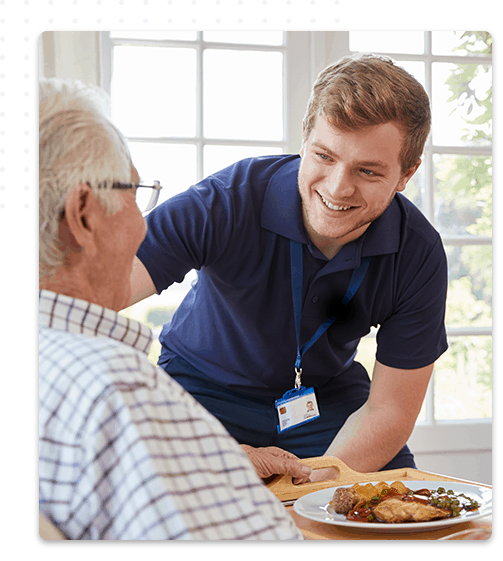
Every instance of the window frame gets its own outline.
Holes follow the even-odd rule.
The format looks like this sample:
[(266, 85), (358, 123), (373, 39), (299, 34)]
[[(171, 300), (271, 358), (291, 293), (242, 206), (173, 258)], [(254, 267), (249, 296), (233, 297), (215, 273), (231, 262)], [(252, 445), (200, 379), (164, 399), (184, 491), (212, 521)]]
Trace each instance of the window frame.
[(128, 142), (150, 142), (170, 144), (188, 144), (196, 146), (197, 154), (196, 158), (197, 164), (196, 180), (200, 181), (204, 176), (204, 147), (209, 146), (266, 146), (279, 147), (285, 154), (287, 151), (289, 134), (286, 107), (286, 103), (283, 104), (283, 138), (279, 140), (253, 140), (214, 138), (205, 137), (203, 133), (204, 110), (203, 97), (203, 61), (204, 51), (210, 49), (273, 52), (281, 52), (283, 56), (283, 89), (285, 93), (287, 85), (284, 78), (287, 74), (285, 54), (287, 50), (286, 40), (282, 45), (264, 45), (227, 43), (210, 41), (206, 41), (203, 37), (204, 31), (197, 31), (195, 40), (158, 40), (115, 38), (110, 37), (110, 32), (100, 32), (100, 39), (103, 69), (101, 86), (110, 94), (111, 90), (113, 59), (113, 47), (124, 45), (137, 45), (163, 48), (190, 48), (196, 50), (196, 132), (194, 136), (137, 137), (127, 136)]

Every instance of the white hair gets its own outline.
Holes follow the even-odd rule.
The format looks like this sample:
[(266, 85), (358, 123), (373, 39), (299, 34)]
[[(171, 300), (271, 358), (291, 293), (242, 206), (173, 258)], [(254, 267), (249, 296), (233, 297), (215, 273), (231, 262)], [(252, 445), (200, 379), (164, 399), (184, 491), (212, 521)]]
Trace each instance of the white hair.
[(79, 183), (89, 184), (106, 211), (111, 214), (119, 210), (121, 200), (112, 189), (100, 188), (99, 184), (131, 181), (131, 158), (125, 137), (112, 123), (109, 116), (110, 106), (107, 94), (99, 88), (74, 80), (52, 79), (40, 79), (39, 86), (39, 269), (41, 277), (52, 277), (64, 262), (65, 248), (61, 246), (58, 234), (59, 223), (68, 193)]

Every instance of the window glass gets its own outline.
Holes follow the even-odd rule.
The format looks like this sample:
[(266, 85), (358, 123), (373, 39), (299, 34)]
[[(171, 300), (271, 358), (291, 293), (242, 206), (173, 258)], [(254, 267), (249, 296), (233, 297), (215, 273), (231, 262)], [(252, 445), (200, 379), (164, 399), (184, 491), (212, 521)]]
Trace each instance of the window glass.
[(420, 210), (424, 211), (423, 207), (424, 203), (425, 191), (425, 182), (424, 163), (422, 163), (416, 172), (407, 184), (405, 191), (401, 193), (417, 206)]
[(147, 46), (115, 46), (114, 51), (114, 67), (111, 86), (112, 108), (112, 118), (119, 128), (128, 136), (146, 137), (181, 136), (194, 136), (196, 129), (196, 49), (145, 47)]
[(441, 154), (435, 154), (433, 158), (435, 173), (434, 197), (435, 205), (435, 225), (440, 232), (445, 235), (472, 235), (491, 236), (492, 227), (492, 158), (488, 156), (472, 156)]
[(491, 113), (492, 71), (490, 66), (472, 64), (434, 63), (432, 67), (433, 88), (432, 93), (432, 132), (433, 144), (438, 145), (456, 146), (471, 145), (489, 145), (491, 141), (492, 123)]
[(405, 54), (422, 54), (424, 51), (424, 31), (366, 31), (350, 31), (349, 35), (350, 50), (356, 52), (404, 53)]
[(373, 369), (375, 361), (377, 347), (376, 336), (368, 336), (361, 339), (357, 350), (357, 354), (355, 360), (364, 366), (370, 378), (372, 378)]
[(447, 298), (446, 323), (451, 327), (466, 327), (470, 328), (485, 327), (491, 327), (492, 321), (492, 247), (488, 245), (467, 245), (463, 246), (446, 246), (446, 252), (448, 260), (448, 272), (449, 282)]
[(425, 88), (425, 66), (424, 62), (418, 61), (403, 61), (395, 61), (395, 64), (403, 68), (418, 80), (421, 85)]
[(435, 419), (440, 420), (457, 420), (491, 418), (492, 414), (492, 344), (491, 337), (479, 336), (471, 337), (455, 337), (449, 339), (449, 352), (441, 356), (435, 364), (434, 380), (435, 386)]
[(209, 42), (234, 43), (260, 45), (271, 45), (276, 46), (283, 45), (284, 41), (284, 33), (281, 31), (263, 31), (259, 30), (255, 31), (239, 31), (203, 31), (203, 40)]
[(190, 289), (191, 285), (197, 280), (197, 271), (193, 270), (187, 273), (184, 280), (180, 283), (175, 283), (163, 291), (161, 295), (153, 295), (121, 311), (121, 314), (145, 324), (153, 330), (154, 334), (154, 340), (148, 357), (154, 365), (157, 361), (160, 354), (160, 344), (158, 339), (160, 331), (165, 323), (170, 322), (178, 307)]
[(195, 41), (197, 38), (197, 31), (188, 30), (186, 31), (140, 31), (119, 30), (110, 32), (110, 37), (113, 38), (140, 39), (138, 40), (178, 40)]
[(284, 152), (281, 148), (270, 146), (228, 146), (206, 145), (204, 149), (204, 176), (209, 175), (230, 165), (239, 160), (250, 157), (280, 154)]
[(435, 55), (456, 55), (460, 56), (473, 55), (490, 54), (491, 50), (487, 48), (490, 44), (492, 47), (492, 42), (490, 34), (486, 32), (460, 31), (432, 31), (432, 53)]
[(425, 399), (424, 398), (421, 408), (420, 412), (417, 418), (417, 423), (423, 423), (428, 420), (427, 419), (427, 400)]
[(158, 204), (178, 193), (184, 191), (197, 181), (197, 151), (195, 145), (187, 144), (173, 144), (146, 142), (129, 142), (133, 162), (142, 180), (147, 184), (153, 180), (159, 180), (163, 188), (160, 193)]
[(208, 49), (204, 51), (203, 62), (204, 90), (204, 135), (208, 138), (267, 140), (283, 140), (283, 55), (278, 52), (245, 51)]

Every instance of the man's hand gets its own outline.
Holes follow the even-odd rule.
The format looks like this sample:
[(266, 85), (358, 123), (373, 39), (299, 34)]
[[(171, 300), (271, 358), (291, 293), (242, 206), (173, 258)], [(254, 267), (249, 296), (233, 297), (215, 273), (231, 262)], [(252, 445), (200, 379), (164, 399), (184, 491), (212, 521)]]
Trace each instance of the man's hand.
[(280, 448), (274, 446), (257, 448), (248, 445), (242, 444), (241, 447), (246, 454), (260, 477), (264, 479), (272, 475), (281, 474), (291, 475), (294, 479), (294, 483), (302, 483), (308, 480), (311, 473), (311, 467), (301, 463), (297, 456)]

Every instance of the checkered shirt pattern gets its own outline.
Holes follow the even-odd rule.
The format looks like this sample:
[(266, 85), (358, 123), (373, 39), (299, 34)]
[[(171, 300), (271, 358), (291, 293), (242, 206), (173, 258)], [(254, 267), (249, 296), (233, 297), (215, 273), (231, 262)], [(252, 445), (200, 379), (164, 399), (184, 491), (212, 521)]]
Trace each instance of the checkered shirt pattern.
[(219, 422), (161, 369), (152, 365), (146, 357), (153, 337), (151, 331), (141, 324), (95, 304), (43, 290), (39, 300), (39, 489), (40, 511), (70, 539), (162, 540), (167, 539), (200, 540), (280, 540), (303, 539), (290, 516), (272, 493), (265, 487), (240, 447)]

